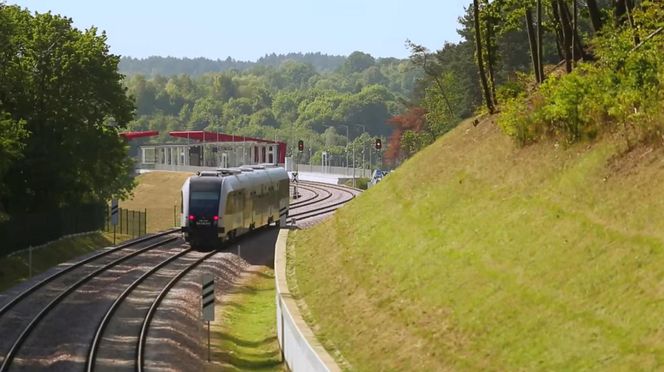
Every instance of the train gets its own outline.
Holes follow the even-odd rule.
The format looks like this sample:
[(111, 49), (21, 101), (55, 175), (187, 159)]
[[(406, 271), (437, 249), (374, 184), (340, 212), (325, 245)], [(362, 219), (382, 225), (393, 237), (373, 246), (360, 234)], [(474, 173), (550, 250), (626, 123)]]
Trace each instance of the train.
[(192, 248), (204, 249), (218, 247), (222, 244), (248, 232), (273, 223), (284, 227), (288, 216), (289, 200), (289, 176), (285, 169), (271, 165), (258, 165), (249, 167), (231, 168), (221, 168), (214, 171), (202, 171), (186, 179), (181, 190), (181, 229), (184, 239), (191, 244)]

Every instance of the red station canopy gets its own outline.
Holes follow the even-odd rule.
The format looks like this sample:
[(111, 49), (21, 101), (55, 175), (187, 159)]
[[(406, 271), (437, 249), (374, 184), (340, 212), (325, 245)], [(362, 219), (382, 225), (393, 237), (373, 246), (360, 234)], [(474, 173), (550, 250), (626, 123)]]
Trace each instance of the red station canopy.
[(119, 135), (128, 140), (145, 137), (157, 136), (160, 133), (157, 131), (131, 131), (127, 132), (123, 132)]
[(168, 134), (174, 137), (184, 138), (204, 142), (242, 142), (249, 141), (263, 143), (278, 144), (278, 153), (279, 163), (284, 163), (285, 161), (286, 148), (287, 144), (285, 142), (281, 142), (244, 136), (235, 136), (217, 132), (199, 131), (172, 131)]

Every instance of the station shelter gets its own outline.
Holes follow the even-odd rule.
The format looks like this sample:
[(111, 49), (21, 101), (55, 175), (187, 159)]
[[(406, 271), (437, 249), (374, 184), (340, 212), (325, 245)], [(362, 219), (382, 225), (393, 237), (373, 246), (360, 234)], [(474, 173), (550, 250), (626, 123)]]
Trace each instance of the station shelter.
[(141, 146), (141, 162), (146, 165), (165, 166), (169, 167), (180, 166), (208, 167), (225, 168), (256, 164), (285, 164), (286, 143), (275, 141), (243, 136), (238, 136), (215, 132), (201, 131), (170, 131), (169, 136), (187, 140), (185, 143), (154, 145)]

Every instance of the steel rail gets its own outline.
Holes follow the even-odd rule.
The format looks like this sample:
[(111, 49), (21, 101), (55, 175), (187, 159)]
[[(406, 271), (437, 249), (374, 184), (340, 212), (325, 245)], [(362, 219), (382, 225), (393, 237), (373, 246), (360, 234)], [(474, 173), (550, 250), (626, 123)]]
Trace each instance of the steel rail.
[[(308, 201), (301, 203), (295, 203), (290, 205), (289, 209), (295, 209), (300, 208), (311, 205), (320, 203), (332, 197), (332, 193), (327, 190), (323, 189), (325, 188), (313, 186), (313, 188), (313, 189), (309, 189), (310, 190), (314, 192), (318, 196), (320, 196), (320, 194), (313, 190), (314, 189), (317, 189), (326, 192), (327, 194), (326, 196), (319, 199), (315, 198), (312, 198), (315, 200)], [(298, 187), (302, 187), (304, 186), (300, 186)]]
[(350, 195), (350, 198), (342, 200), (338, 202), (322, 206), (321, 207), (308, 210), (293, 214), (288, 216), (289, 218), (296, 217), (299, 219), (305, 219), (314, 217), (333, 212), (340, 206), (354, 199), (356, 195), (351, 192), (344, 187), (335, 187), (332, 185), (325, 185), (333, 189), (344, 192)]
[(94, 371), (95, 361), (99, 346), (102, 336), (108, 325), (113, 315), (120, 305), (136, 287), (137, 287), (146, 279), (165, 266), (193, 250), (192, 248), (188, 248), (174, 255), (169, 257), (152, 268), (137, 279), (120, 294), (109, 308), (100, 322), (95, 333), (93, 340), (89, 348), (86, 364), (86, 371), (90, 372)]
[(182, 270), (165, 286), (154, 300), (149, 309), (143, 321), (139, 335), (139, 338), (136, 347), (137, 347), (136, 358), (136, 371), (143, 372), (144, 368), (145, 352), (145, 346), (147, 339), (147, 333), (150, 324), (158, 307), (166, 295), (175, 284), (190, 271), (209, 258), (219, 252), (213, 251), (206, 254), (190, 265)]
[[(298, 188), (304, 189), (313, 193), (312, 197), (301, 200), (299, 200), (289, 205), (292, 208), (299, 206), (301, 204), (314, 200), (320, 196), (317, 192), (310, 188), (303, 186), (298, 185)], [(290, 186), (293, 187), (295, 186)]]
[(155, 238), (173, 233), (180, 229), (172, 229), (163, 232), (128, 242), (117, 246), (108, 250), (103, 251), (74, 263), (70, 266), (47, 277), (41, 280), (17, 295), (11, 300), (0, 308), (0, 317), (1, 317), (18, 303), (25, 298), (40, 288), (65, 274), (83, 266), (88, 263), (114, 252), (151, 240)]
[(51, 310), (67, 296), (79, 287), (86, 283), (99, 274), (131, 258), (147, 251), (166, 244), (176, 240), (176, 236), (150, 245), (130, 253), (115, 260), (95, 270), (68, 287), (63, 291), (39, 312), (25, 328), (18, 338), (14, 342), (5, 357), (0, 368), (0, 372), (7, 371), (18, 351), (27, 338), (37, 325), (44, 317)]

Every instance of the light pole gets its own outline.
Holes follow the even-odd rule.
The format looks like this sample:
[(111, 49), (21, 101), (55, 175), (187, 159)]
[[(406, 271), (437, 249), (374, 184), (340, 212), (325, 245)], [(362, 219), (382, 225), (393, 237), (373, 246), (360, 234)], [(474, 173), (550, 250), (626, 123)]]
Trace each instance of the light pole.
[[(362, 167), (364, 171), (365, 163), (365, 157), (364, 159), (365, 153), (365, 147), (366, 141), (363, 141), (362, 144)], [(366, 134), (366, 129), (365, 125), (357, 124), (352, 124), (354, 125), (362, 128), (364, 134), (365, 132)], [(363, 170), (363, 175), (361, 176), (364, 176), (364, 172)], [(354, 163), (355, 165), (355, 161), (354, 159)]]
[[(349, 126), (347, 125), (340, 124), (339, 126), (345, 127), (346, 129), (346, 136), (347, 142), (345, 151), (346, 153), (346, 169), (347, 169), (349, 164), (348, 159), (348, 155), (349, 137)], [(347, 175), (347, 170), (346, 173)]]

